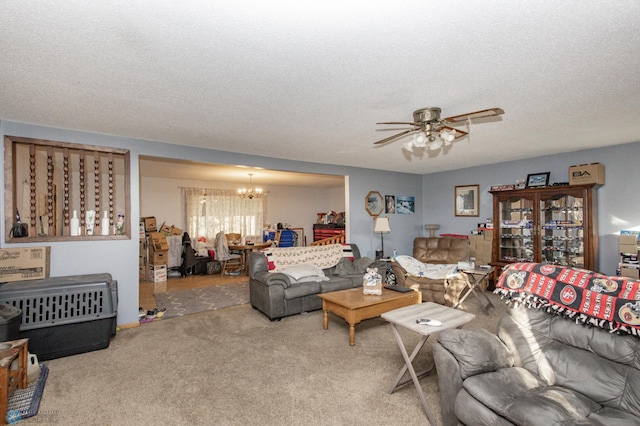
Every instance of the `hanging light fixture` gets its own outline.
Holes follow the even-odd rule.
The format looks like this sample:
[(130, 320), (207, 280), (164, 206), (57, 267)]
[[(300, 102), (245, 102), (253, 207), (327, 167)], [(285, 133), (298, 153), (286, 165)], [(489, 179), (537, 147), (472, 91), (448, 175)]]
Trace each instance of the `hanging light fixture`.
[(248, 188), (242, 188), (238, 189), (238, 193), (240, 197), (245, 198), (251, 199), (256, 198), (260, 198), (264, 195), (261, 188), (254, 188), (252, 182), (252, 178), (253, 174), (250, 173), (249, 176), (250, 183)]

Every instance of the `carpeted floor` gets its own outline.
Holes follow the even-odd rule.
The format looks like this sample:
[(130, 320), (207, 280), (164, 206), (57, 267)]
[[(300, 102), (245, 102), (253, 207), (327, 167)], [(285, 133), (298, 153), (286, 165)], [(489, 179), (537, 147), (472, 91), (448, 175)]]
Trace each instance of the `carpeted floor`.
[[(20, 422), (25, 424), (112, 425), (168, 424), (175, 425), (385, 425), (424, 425), (427, 421), (414, 386), (410, 383), (389, 395), (388, 388), (404, 364), (389, 324), (379, 317), (356, 324), (356, 346), (350, 347), (348, 325), (340, 318), (330, 314), (328, 330), (323, 330), (323, 312), (319, 311), (289, 317), (273, 322), (247, 304), (212, 311), (207, 311), (166, 321), (156, 321), (137, 328), (121, 330), (106, 349), (48, 361), (49, 375), (38, 415)], [(488, 315), (483, 314), (474, 298), (470, 297), (462, 308), (477, 315), (476, 320), (463, 327), (468, 328), (482, 327), (493, 331), (505, 304), (495, 295), (489, 294), (497, 308)], [(437, 378), (434, 371), (420, 382), (437, 421), (441, 419)], [(416, 367), (419, 371), (432, 360), (430, 338), (416, 360)], [(413, 348), (420, 337), (414, 333), (402, 331), (407, 347)]]
[(248, 282), (238, 283), (218, 285), (206, 287), (155, 294), (158, 309), (166, 308), (163, 319), (182, 316), (205, 311), (221, 309), (222, 308), (244, 304), (249, 302), (249, 291)]

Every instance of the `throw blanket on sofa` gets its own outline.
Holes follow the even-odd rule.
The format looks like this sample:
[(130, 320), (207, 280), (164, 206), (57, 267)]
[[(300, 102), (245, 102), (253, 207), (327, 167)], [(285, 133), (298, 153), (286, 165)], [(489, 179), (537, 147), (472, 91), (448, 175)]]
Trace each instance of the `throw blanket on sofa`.
[(423, 263), (411, 256), (405, 255), (398, 255), (393, 259), (398, 263), (406, 270), (408, 276), (422, 277), (436, 280), (449, 278), (457, 273), (457, 264), (431, 264)]
[(529, 307), (541, 309), (570, 317), (581, 322), (594, 325), (615, 332), (624, 332), (638, 336), (640, 332), (640, 282), (626, 277), (612, 277), (582, 269), (538, 263), (515, 263), (509, 265), (502, 273), (497, 283), (495, 293), (501, 294), (503, 298)]
[(311, 264), (324, 269), (335, 266), (344, 256), (353, 260), (353, 253), (350, 245), (334, 244), (329, 245), (324, 245), (301, 247), (279, 248), (269, 248), (262, 250), (267, 258), (268, 268), (270, 272), (278, 272), (288, 267), (303, 264)]

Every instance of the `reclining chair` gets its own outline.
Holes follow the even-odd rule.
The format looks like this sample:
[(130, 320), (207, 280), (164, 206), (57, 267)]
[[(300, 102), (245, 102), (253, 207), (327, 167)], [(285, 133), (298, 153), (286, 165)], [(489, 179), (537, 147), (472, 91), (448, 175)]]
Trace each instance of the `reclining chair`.
[[(392, 261), (391, 265), (396, 278), (396, 284), (418, 290), (422, 293), (422, 300), (449, 306), (456, 306), (463, 291), (468, 285), (468, 276), (460, 271), (450, 277), (443, 279), (433, 279), (408, 275), (406, 270), (397, 262)], [(413, 257), (421, 262), (428, 264), (456, 264), (460, 261), (469, 261), (470, 247), (469, 240), (465, 238), (439, 237), (419, 237), (414, 239), (413, 252)]]

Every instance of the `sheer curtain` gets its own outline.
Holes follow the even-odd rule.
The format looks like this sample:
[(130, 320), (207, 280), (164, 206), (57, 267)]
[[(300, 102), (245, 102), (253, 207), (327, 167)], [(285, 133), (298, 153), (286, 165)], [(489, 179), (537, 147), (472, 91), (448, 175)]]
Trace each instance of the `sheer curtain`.
[(191, 238), (195, 240), (199, 237), (205, 237), (212, 242), (219, 230), (228, 233), (240, 233), (244, 240), (248, 238), (254, 241), (262, 241), (262, 235), (264, 220), (266, 213), (266, 193), (260, 198), (249, 199), (240, 197), (236, 191), (232, 190), (200, 188), (182, 188), (183, 196), (185, 203), (185, 214), (187, 230)]

